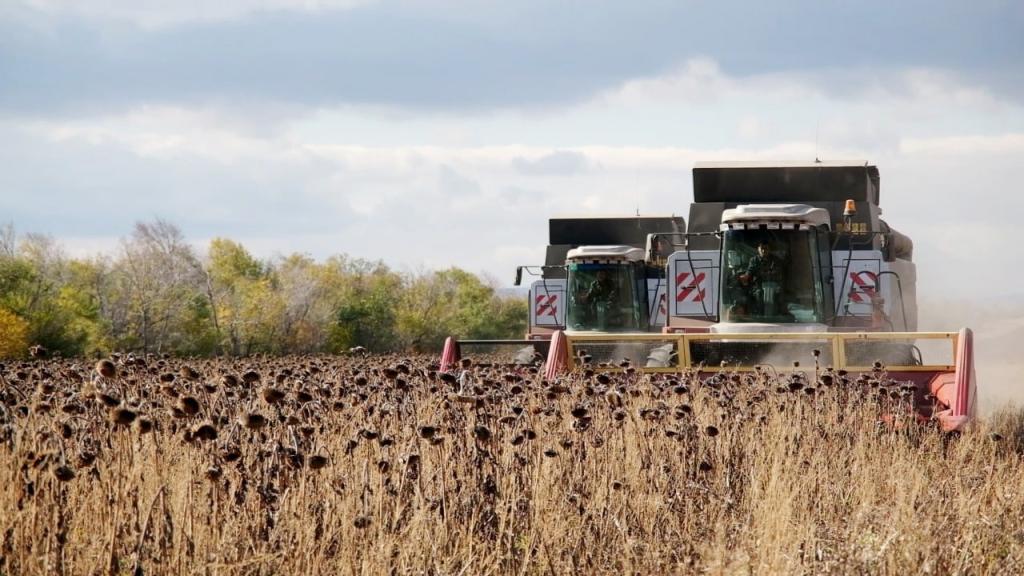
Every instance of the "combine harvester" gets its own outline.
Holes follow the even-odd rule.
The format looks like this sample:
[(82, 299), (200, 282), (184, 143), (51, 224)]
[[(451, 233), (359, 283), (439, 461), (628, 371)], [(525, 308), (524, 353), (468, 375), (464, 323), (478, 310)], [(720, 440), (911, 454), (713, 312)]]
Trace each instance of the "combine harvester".
[(912, 241), (880, 219), (878, 169), (866, 163), (817, 163), (807, 164), (700, 163), (693, 169), (694, 201), (690, 206), (689, 229), (682, 217), (551, 218), (545, 266), (518, 267), (516, 285), (525, 272), (539, 277), (530, 286), (529, 331), (525, 340), (490, 341), (446, 340), (440, 368), (450, 370), (460, 358), (471, 357), (482, 363), (532, 364), (546, 358), (546, 377), (585, 366), (594, 370), (621, 370), (626, 362), (641, 372), (697, 372), (702, 379), (721, 371), (750, 371), (768, 365), (781, 369), (814, 364), (847, 372), (852, 378), (884, 369), (890, 378), (913, 386), (914, 406), (921, 418), (936, 419), (945, 431), (961, 430), (975, 416), (976, 394), (971, 330), (965, 328), (955, 332), (917, 332), (916, 277)]

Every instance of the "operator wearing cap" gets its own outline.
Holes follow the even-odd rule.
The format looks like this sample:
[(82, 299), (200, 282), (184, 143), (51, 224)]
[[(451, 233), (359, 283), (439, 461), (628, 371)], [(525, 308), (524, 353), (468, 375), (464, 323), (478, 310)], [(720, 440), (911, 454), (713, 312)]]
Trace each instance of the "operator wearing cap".
[(777, 299), (781, 290), (783, 267), (782, 260), (773, 254), (768, 241), (760, 241), (757, 247), (757, 254), (750, 259), (745, 273), (740, 275), (740, 279), (743, 284), (752, 287), (755, 298), (759, 303), (761, 308), (761, 314), (765, 316), (774, 316), (780, 314), (782, 309)]

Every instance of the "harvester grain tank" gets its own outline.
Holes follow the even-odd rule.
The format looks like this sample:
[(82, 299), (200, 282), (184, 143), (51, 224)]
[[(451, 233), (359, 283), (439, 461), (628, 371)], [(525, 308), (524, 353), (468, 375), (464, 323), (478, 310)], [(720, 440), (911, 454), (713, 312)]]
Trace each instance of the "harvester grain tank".
[(916, 277), (912, 241), (882, 220), (878, 168), (863, 162), (814, 164), (698, 163), (693, 170), (694, 196), (687, 221), (680, 217), (552, 218), (545, 265), (517, 270), (517, 285), (524, 271), (538, 276), (530, 287), (530, 316), (527, 340), (478, 342), (448, 340), (442, 362), (443, 369), (474, 346), (484, 357), (501, 358), (500, 347), (510, 348), (509, 362), (528, 363), (545, 356), (548, 377), (585, 364), (593, 370), (616, 370), (625, 360), (641, 371), (699, 371), (703, 377), (722, 370), (753, 370), (760, 366), (790, 367), (810, 360), (849, 374), (886, 372), (889, 377), (913, 387), (915, 408), (922, 417), (936, 418), (947, 431), (962, 428), (973, 416), (976, 402), (971, 331), (917, 333)]

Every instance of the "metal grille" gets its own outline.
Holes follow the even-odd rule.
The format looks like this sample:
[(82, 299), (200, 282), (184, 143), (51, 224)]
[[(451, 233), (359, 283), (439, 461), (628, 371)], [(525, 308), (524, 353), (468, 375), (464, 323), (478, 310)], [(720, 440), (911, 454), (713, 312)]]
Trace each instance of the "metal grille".
[(478, 365), (541, 365), (546, 358), (550, 342), (546, 340), (530, 341), (459, 341), (460, 358), (469, 360)]
[(905, 339), (899, 340), (852, 339), (844, 341), (844, 351), (847, 365), (853, 367), (871, 367), (878, 363), (886, 367), (907, 366), (953, 366), (955, 362), (955, 340), (939, 339)]
[(793, 367), (796, 363), (800, 366), (814, 366), (816, 360), (821, 367), (833, 366), (835, 362), (831, 343), (827, 339), (813, 340), (756, 340), (752, 339), (736, 340), (723, 339), (719, 340), (689, 340), (690, 361), (692, 365), (701, 365), (709, 367), (719, 367), (724, 363), (727, 367), (769, 365), (779, 368)]
[(695, 333), (674, 335), (569, 335), (568, 339), (570, 359), (573, 365), (617, 366), (627, 359), (632, 367), (654, 371), (687, 368), (697, 368), (710, 371), (725, 370), (751, 370), (760, 364), (782, 368), (819, 366), (860, 371), (871, 370), (876, 362), (893, 371), (952, 371), (957, 365), (957, 345), (961, 335), (951, 332), (859, 333), (765, 333), (721, 334)]
[(605, 341), (593, 340), (573, 342), (569, 352), (576, 366), (584, 365), (595, 368), (629, 366), (641, 368), (666, 368), (678, 366), (678, 338), (667, 338), (663, 340), (635, 340)]

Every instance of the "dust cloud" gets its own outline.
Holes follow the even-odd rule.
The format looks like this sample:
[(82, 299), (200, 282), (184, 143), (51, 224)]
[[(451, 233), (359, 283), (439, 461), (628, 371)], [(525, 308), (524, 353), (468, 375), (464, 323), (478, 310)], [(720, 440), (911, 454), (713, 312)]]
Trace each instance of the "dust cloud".
[(1024, 295), (977, 301), (920, 301), (919, 306), (920, 315), (919, 328), (926, 331), (950, 331), (965, 327), (971, 328), (974, 333), (975, 362), (979, 399), (979, 413), (986, 414), (1009, 405), (1024, 407)]

